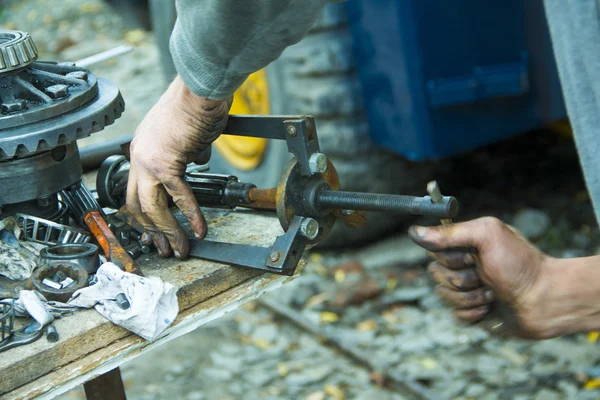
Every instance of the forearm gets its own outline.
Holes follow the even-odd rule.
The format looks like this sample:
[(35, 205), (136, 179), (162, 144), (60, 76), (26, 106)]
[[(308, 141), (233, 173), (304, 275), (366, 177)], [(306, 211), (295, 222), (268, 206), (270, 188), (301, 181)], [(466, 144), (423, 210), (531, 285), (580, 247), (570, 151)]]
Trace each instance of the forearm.
[(174, 63), (180, 76), (189, 88), (197, 95), (212, 99), (223, 99), (229, 97), (244, 82), (248, 75), (263, 68), (278, 57), (285, 48), (299, 41), (311, 27), (327, 0), (250, 0), (242, 2), (235, 0), (177, 0), (178, 19), (171, 37), (170, 48)]
[(585, 332), (600, 330), (600, 256), (569, 259), (557, 259), (549, 258), (544, 268), (545, 284), (540, 286), (538, 295), (541, 300), (538, 304), (540, 308), (539, 315), (546, 327), (546, 332), (544, 336), (551, 337), (560, 336), (578, 332)]

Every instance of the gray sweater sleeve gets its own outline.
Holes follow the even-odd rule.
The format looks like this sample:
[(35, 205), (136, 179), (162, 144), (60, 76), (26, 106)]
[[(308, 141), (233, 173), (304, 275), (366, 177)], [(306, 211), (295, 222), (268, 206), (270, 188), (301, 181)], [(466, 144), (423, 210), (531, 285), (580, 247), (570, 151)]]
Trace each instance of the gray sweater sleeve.
[(329, 0), (177, 0), (176, 4), (178, 17), (170, 41), (170, 51), (177, 71), (191, 91), (198, 95), (212, 99), (222, 99), (231, 96), (250, 74), (259, 70), (275, 60), (285, 48), (301, 40), (313, 24), (322, 8)]

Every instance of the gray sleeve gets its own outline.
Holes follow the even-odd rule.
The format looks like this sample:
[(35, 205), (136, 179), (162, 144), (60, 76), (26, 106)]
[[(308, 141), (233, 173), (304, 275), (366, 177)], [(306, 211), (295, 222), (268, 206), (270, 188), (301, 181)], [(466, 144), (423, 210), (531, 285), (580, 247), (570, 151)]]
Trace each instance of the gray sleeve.
[(600, 222), (600, 134), (597, 130), (600, 126), (600, 10), (597, 0), (579, 0), (575, 1), (553, 0), (545, 0), (545, 8), (560, 78), (568, 114), (573, 130), (576, 144), (589, 193), (596, 212), (596, 217)]
[(221, 99), (229, 97), (244, 82), (248, 75), (261, 69), (277, 58), (285, 48), (300, 41), (314, 23), (320, 11), (328, 0), (177, 0), (176, 4), (178, 17), (170, 41), (170, 51), (177, 71), (191, 91), (198, 95), (212, 99)]

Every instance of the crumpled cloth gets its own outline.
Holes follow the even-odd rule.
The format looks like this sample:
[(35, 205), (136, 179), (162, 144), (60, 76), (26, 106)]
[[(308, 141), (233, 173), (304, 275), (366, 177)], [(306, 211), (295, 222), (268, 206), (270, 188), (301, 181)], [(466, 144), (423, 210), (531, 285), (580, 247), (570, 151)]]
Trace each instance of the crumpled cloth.
[(42, 327), (50, 323), (56, 318), (69, 313), (76, 311), (78, 307), (68, 305), (60, 302), (48, 301), (40, 292), (33, 290), (21, 290), (19, 293), (19, 298), (15, 300), (11, 299), (4, 299), (3, 302), (13, 302), (16, 317), (30, 317), (37, 321)]
[(34, 261), (35, 255), (30, 249), (23, 246), (18, 239), (21, 235), (21, 230), (14, 217), (8, 217), (0, 221), (0, 274), (12, 280), (23, 280), (29, 278), (36, 265)]
[[(115, 264), (107, 262), (100, 267), (96, 274), (97, 284), (76, 291), (67, 304), (73, 306), (88, 308), (94, 307), (100, 314), (115, 324), (125, 328), (149, 341), (154, 341), (174, 320), (178, 314), (177, 289), (172, 285), (163, 281), (157, 277), (143, 277), (123, 271)], [(115, 299), (119, 293), (124, 293), (130, 304), (129, 308), (125, 310), (119, 307)]]

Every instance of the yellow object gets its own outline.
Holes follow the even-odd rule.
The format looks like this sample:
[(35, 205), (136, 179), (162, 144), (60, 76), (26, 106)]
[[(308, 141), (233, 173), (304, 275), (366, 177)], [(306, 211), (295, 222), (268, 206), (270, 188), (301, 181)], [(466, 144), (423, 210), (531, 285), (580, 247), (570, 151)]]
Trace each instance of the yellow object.
[(372, 319), (370, 320), (366, 320), (361, 322), (356, 325), (356, 330), (359, 331), (372, 331), (376, 329), (378, 325), (377, 321)]
[(597, 343), (599, 338), (600, 338), (600, 332), (594, 331), (588, 333), (587, 338), (588, 342), (593, 343)]
[[(241, 170), (252, 170), (259, 166), (265, 156), (268, 141), (266, 139), (249, 137), (226, 135), (222, 135), (214, 142), (214, 146), (227, 162), (234, 167)], [(233, 102), (230, 110), (230, 114), (269, 114), (270, 110), (268, 88), (266, 76), (266, 71), (263, 69), (249, 76), (242, 86), (235, 92)]]
[(346, 276), (345, 271), (339, 269), (335, 271), (334, 276), (335, 281), (339, 283), (344, 281)]
[(337, 400), (344, 400), (344, 392), (339, 387), (334, 385), (326, 384), (324, 388), (326, 394), (327, 394)]
[(589, 380), (585, 383), (584, 388), (586, 390), (594, 390), (600, 388), (600, 378), (594, 378), (590, 380)]
[(320, 317), (321, 322), (324, 323), (330, 323), (335, 322), (339, 320), (339, 316), (335, 313), (331, 312), (324, 311), (326, 312), (321, 312)]

